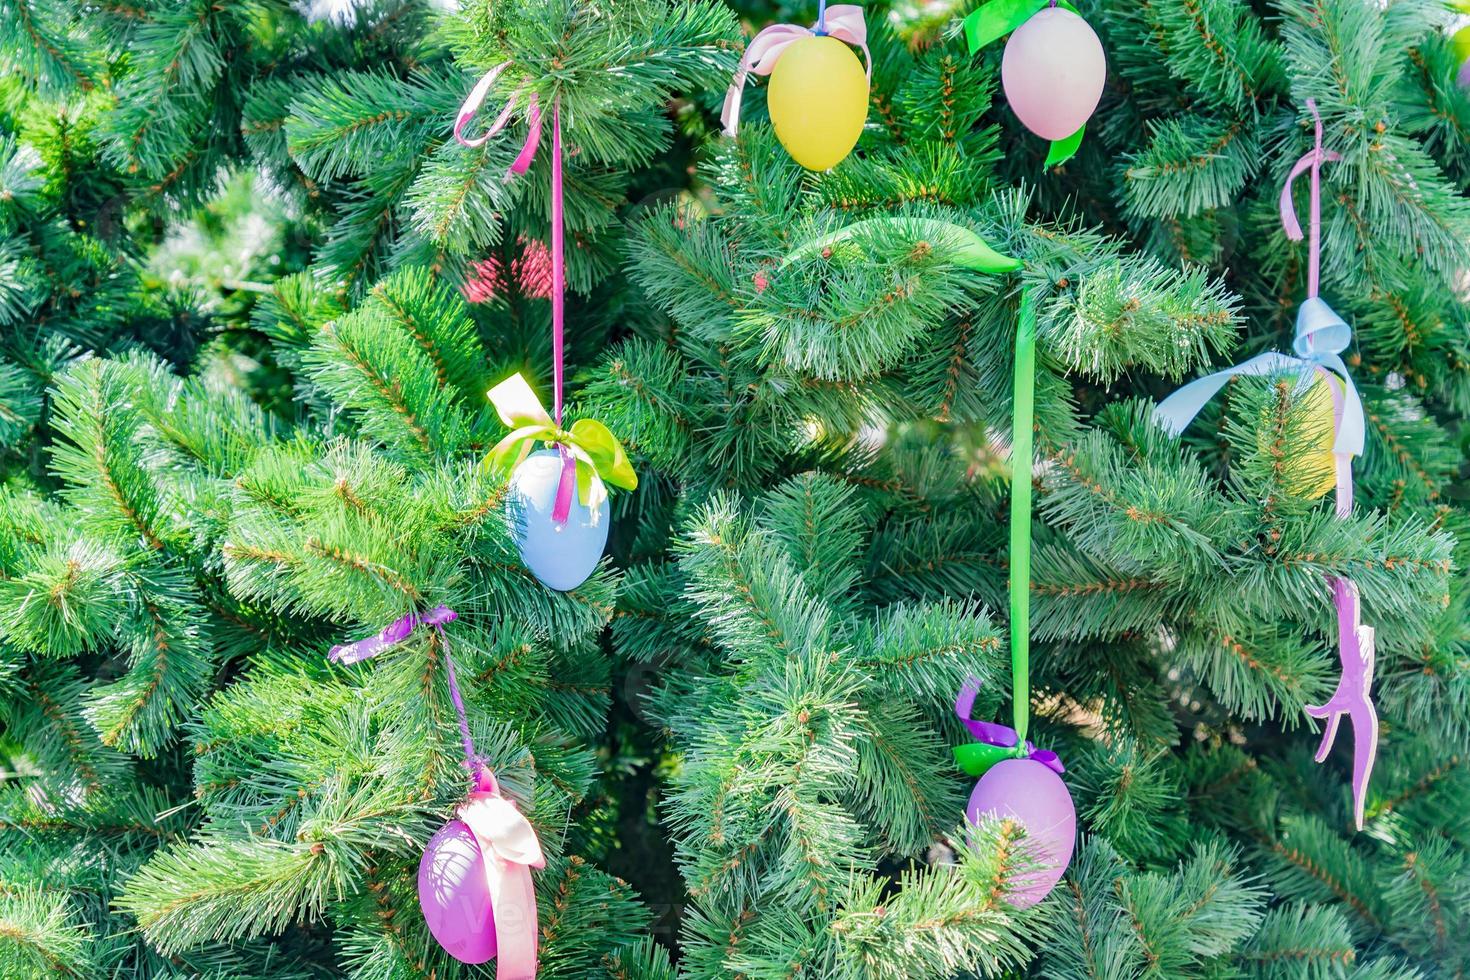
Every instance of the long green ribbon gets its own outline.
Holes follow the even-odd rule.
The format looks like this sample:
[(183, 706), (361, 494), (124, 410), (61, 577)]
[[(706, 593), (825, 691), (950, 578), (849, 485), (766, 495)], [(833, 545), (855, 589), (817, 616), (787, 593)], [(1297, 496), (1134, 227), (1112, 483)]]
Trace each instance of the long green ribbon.
[[(972, 55), (987, 45), (1014, 31), (1053, 0), (990, 0), (965, 17), (962, 24), (969, 50)], [(1085, 130), (1085, 126), (1067, 138), (1053, 141), (1050, 145), (1044, 168), (1057, 166), (1071, 158), (1080, 148)], [(1076, 13), (1076, 7), (1067, 0), (1059, 0), (1059, 5)]]
[(1012, 473), (1012, 494), (1010, 518), (1010, 571), (1009, 580), (1011, 647), (1013, 683), (1013, 725), (1019, 737), (1019, 746), (1024, 748), (1029, 724), (1029, 599), (1030, 571), (1036, 326), (1035, 303), (1031, 288), (1022, 292), (1015, 352), (1013, 391)]

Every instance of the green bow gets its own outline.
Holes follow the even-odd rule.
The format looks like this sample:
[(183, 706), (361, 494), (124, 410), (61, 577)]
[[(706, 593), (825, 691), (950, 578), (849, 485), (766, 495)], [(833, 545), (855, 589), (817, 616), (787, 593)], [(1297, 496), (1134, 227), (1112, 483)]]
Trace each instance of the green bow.
[[(969, 14), (961, 23), (972, 55), (987, 45), (1012, 32), (1049, 4), (1053, 0), (991, 0)], [(1075, 133), (1061, 140), (1052, 141), (1044, 166), (1048, 168), (1065, 162), (1078, 152), (1085, 130), (1085, 125)], [(1059, 5), (1077, 14), (1077, 8), (1067, 0), (1059, 0)]]
[[(487, 394), (502, 421), (513, 430), (492, 449), (484, 464), (493, 472), (507, 478), (531, 452), (536, 442), (563, 447), (575, 458), (578, 499), (583, 505), (593, 509), (599, 506), (606, 495), (603, 483), (628, 490), (637, 489), (637, 476), (620, 442), (603, 423), (592, 419), (580, 419), (564, 430), (554, 422), (524, 378), (518, 373), (492, 388)], [(602, 482), (593, 481), (594, 472)]]

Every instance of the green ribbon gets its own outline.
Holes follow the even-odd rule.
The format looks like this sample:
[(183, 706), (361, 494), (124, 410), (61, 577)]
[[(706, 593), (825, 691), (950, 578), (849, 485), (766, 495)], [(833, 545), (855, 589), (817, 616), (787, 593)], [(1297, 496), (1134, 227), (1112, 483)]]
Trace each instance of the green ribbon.
[(1025, 745), (1029, 723), (1029, 601), (1031, 534), (1036, 325), (1035, 302), (1031, 288), (1022, 292), (1015, 352), (1013, 392), (1012, 471), (1012, 496), (1010, 518), (1010, 569), (1009, 579), (1011, 648), (1013, 684), (1013, 724), (1021, 745)]
[(976, 777), (982, 776), (996, 764), (1007, 759), (1024, 757), (1026, 753), (1024, 736), (1015, 747), (1005, 747), (982, 742), (974, 742), (953, 746), (952, 753), (960, 772)]
[(592, 479), (593, 472), (606, 484), (629, 490), (637, 489), (637, 476), (620, 442), (603, 423), (592, 419), (580, 419), (567, 429), (556, 425), (524, 378), (517, 374), (493, 387), (487, 394), (503, 422), (513, 430), (492, 449), (484, 463), (491, 471), (508, 478), (518, 464), (531, 453), (536, 442), (564, 447), (576, 461), (576, 483), (579, 501), (590, 509), (599, 506), (606, 492)]
[(1000, 274), (1019, 270), (1024, 265), (1020, 260), (997, 252), (979, 234), (968, 228), (938, 219), (896, 216), (861, 220), (801, 245), (783, 257), (778, 269), (783, 269), (790, 264), (844, 251), (852, 251), (854, 259), (867, 257), (852, 241), (863, 234), (884, 231), (937, 245), (947, 251), (955, 264), (983, 273)]
[[(970, 53), (974, 54), (986, 46), (1015, 30), (1054, 0), (991, 0), (969, 14), (962, 22)], [(1051, 142), (1044, 166), (1048, 168), (1060, 165), (1072, 157), (1080, 147), (1085, 130), (1085, 125), (1069, 137)], [(1067, 0), (1057, 0), (1059, 5), (1077, 14), (1077, 8)]]

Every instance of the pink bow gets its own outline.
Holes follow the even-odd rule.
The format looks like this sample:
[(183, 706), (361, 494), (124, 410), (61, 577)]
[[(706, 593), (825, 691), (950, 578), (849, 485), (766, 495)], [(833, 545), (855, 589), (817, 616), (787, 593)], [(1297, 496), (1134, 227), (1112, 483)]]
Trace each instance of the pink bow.
[[(490, 89), (512, 61), (507, 60), (495, 66), (477, 82), (461, 107), (453, 131), (455, 139), (462, 145), (472, 148), (482, 146), (493, 136), (503, 130), (516, 110), (522, 89), (518, 88), (512, 93), (505, 106), (488, 129), (480, 137), (465, 138), (464, 130), (477, 113)], [(514, 174), (524, 174), (530, 166), (539, 146), (542, 119), (537, 95), (533, 92), (528, 98), (526, 107), (529, 132), (522, 149), (510, 168), (507, 179)]]
[(544, 855), (533, 827), (512, 802), (501, 795), (493, 775), (484, 770), (478, 788), (456, 814), (470, 829), (482, 852), (494, 919), (497, 948), (497, 980), (534, 980), (537, 970), (537, 909), (530, 868), (542, 869), (545, 865)]
[(1310, 98), (1305, 101), (1315, 121), (1315, 146), (1295, 163), (1284, 184), (1279, 203), (1282, 223), (1289, 240), (1300, 241), (1304, 236), (1295, 211), (1292, 192), (1294, 179), (1311, 168), (1310, 198), (1311, 219), (1310, 226), (1308, 299), (1315, 298), (1319, 294), (1320, 260), (1320, 170), (1322, 163), (1339, 161), (1342, 157), (1337, 152), (1325, 150), (1323, 146), (1323, 127), (1315, 100)]
[[(725, 135), (733, 136), (737, 133), (742, 93), (748, 74), (770, 75), (781, 53), (794, 42), (807, 37), (818, 36), (818, 24), (809, 29), (790, 24), (770, 25), (756, 35), (747, 47), (733, 81), (727, 92), (721, 115)], [(823, 33), (861, 48), (864, 54), (868, 78), (871, 83), (872, 61), (866, 38), (866, 26), (862, 8), (855, 5), (837, 5), (826, 9), (823, 21), (818, 22), (825, 25)]]

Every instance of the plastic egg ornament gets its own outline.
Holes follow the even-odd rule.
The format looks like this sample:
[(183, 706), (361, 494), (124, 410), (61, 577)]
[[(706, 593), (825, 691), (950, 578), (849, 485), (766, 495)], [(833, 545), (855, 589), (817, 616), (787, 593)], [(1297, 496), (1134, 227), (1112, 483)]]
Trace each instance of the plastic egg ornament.
[(809, 170), (822, 171), (837, 165), (851, 152), (860, 137), (867, 115), (869, 96), (868, 79), (858, 56), (849, 45), (831, 36), (813, 36), (797, 40), (782, 52), (772, 71), (767, 92), (768, 111), (777, 137), (794, 160)]
[(544, 449), (531, 454), (516, 467), (510, 479), (507, 497), (507, 511), (513, 539), (524, 562), (537, 579), (550, 588), (559, 591), (569, 591), (581, 585), (595, 570), (607, 542), (610, 520), (610, 510), (602, 480), (594, 472), (592, 479), (598, 505), (594, 510), (583, 504), (574, 490), (568, 519), (561, 524), (554, 521), (553, 514), (563, 466), (562, 458), (556, 450)]
[(1034, 865), (1031, 872), (1007, 891), (1007, 901), (1019, 908), (1029, 907), (1043, 900), (1060, 880), (1073, 854), (1076, 832), (1075, 808), (1068, 789), (1059, 775), (1043, 763), (1027, 758), (1013, 758), (1000, 761), (986, 771), (974, 787), (966, 812), (970, 822), (977, 825), (986, 818), (1010, 818), (1019, 821), (1026, 829), (1025, 846)]
[[(1295, 495), (1309, 499), (1318, 499), (1335, 489), (1337, 480), (1335, 447), (1337, 431), (1337, 408), (1345, 394), (1343, 383), (1339, 378), (1319, 369), (1309, 387), (1296, 393), (1297, 405), (1296, 410), (1304, 415), (1305, 448), (1283, 460), (1283, 474), (1286, 484)], [(1269, 452), (1270, 432), (1269, 419), (1263, 418), (1257, 441), (1258, 450), (1264, 454)]]
[(467, 824), (456, 818), (448, 822), (430, 840), (421, 859), (418, 876), (418, 895), (425, 920), (434, 938), (455, 959), (468, 964), (485, 963), (497, 954), (495, 923), (483, 856), (479, 844)]
[(1048, 7), (1038, 12), (1009, 35), (1002, 59), (1002, 84), (1010, 106), (1022, 123), (1032, 132), (1048, 140), (1062, 140), (1075, 134), (1092, 116), (1100, 100), (1106, 77), (1106, 60), (1101, 42), (1088, 23), (1074, 12), (1060, 7)]

